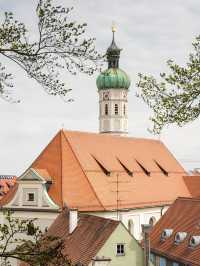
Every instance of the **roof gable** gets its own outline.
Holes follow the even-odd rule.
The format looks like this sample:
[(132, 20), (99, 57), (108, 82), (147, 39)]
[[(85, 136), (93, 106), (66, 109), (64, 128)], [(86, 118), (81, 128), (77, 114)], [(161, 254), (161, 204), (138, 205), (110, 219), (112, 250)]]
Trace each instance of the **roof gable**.
[(106, 242), (109, 237), (116, 229), (120, 222), (109, 219), (104, 218), (90, 215), (82, 214), (79, 217), (78, 225), (72, 234), (68, 234), (69, 220), (69, 213), (66, 208), (56, 219), (49, 229), (48, 234), (53, 236), (60, 237), (64, 240), (65, 246), (64, 250), (64, 254), (68, 255), (73, 264), (80, 262), (84, 265), (88, 265), (91, 261), (93, 257), (97, 254), (100, 249)]

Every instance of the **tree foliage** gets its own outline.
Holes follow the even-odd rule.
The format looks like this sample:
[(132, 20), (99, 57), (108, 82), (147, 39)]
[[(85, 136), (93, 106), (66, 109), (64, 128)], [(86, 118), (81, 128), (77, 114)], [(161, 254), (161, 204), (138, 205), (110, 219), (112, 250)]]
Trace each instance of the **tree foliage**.
[(138, 96), (142, 98), (148, 105), (153, 111), (153, 116), (151, 119), (153, 123), (153, 127), (152, 131), (159, 134), (163, 127), (170, 124), (174, 124), (181, 126), (198, 118), (200, 114), (200, 36), (198, 36), (193, 44), (193, 52), (189, 56), (188, 61), (185, 67), (177, 65), (173, 60), (168, 60), (167, 64), (169, 68), (169, 74), (163, 73), (160, 74), (160, 78), (159, 82), (155, 77), (146, 75), (139, 73), (139, 81), (137, 85), (140, 91)]
[[(54, 6), (51, 0), (39, 0), (36, 10), (36, 14), (38, 22), (36, 38), (31, 42), (32, 37), (25, 24), (15, 19), (12, 12), (5, 12), (3, 21), (0, 25), (0, 56), (5, 57), (8, 63), (12, 61), (25, 71), (29, 77), (35, 79), (44, 89), (49, 95), (58, 95), (64, 98), (69, 90), (61, 80), (60, 75), (60, 70), (64, 69), (74, 75), (78, 72), (82, 72), (91, 75), (97, 69), (100, 56), (95, 49), (94, 38), (86, 38), (85, 33), (86, 27), (86, 23), (80, 24), (69, 19), (69, 17), (73, 8), (66, 8), (62, 6)], [(12, 82), (13, 74), (7, 72), (5, 66), (0, 63), (0, 96), (8, 100), (13, 100), (9, 95), (9, 89), (13, 86)]]
[(4, 211), (4, 218), (5, 222), (2, 224), (0, 224), (0, 266), (8, 266), (12, 265), (10, 259), (17, 259), (26, 263), (31, 266), (56, 265), (64, 266), (71, 265), (66, 256), (65, 257), (62, 253), (64, 247), (63, 240), (42, 233), (39, 227), (34, 224), (35, 220), (33, 219), (21, 220), (23, 219), (14, 218), (11, 211)]

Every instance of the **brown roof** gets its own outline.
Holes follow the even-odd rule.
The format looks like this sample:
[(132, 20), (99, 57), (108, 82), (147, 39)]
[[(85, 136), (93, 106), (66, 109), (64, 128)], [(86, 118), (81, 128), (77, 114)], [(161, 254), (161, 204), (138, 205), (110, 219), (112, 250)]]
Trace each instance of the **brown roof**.
[[(188, 246), (190, 237), (200, 235), (200, 199), (182, 198), (178, 198), (163, 216), (156, 224), (151, 231), (150, 236), (151, 250), (156, 253), (169, 258), (176, 261), (194, 266), (200, 265), (200, 244), (195, 248), (189, 248)], [(174, 243), (174, 237), (177, 232), (187, 232), (187, 238), (183, 242), (178, 245)], [(161, 234), (164, 229), (173, 229), (173, 233), (171, 237), (162, 242), (160, 239)]]
[(61, 130), (53, 139), (34, 162), (31, 167), (35, 169), (45, 169), (52, 178), (52, 184), (48, 192), (54, 201), (61, 206), (65, 203), (70, 207), (74, 208), (78, 207), (80, 211), (87, 211), (110, 210), (116, 208), (116, 193), (112, 192), (116, 190), (117, 173), (119, 174), (120, 190), (126, 190), (126, 193), (121, 194), (122, 201), (120, 207), (123, 208), (133, 208), (158, 205), (170, 204), (179, 196), (191, 196), (183, 180), (183, 176), (186, 172), (164, 145), (162, 142), (155, 140), (116, 136), (101, 134), (67, 131)]
[(16, 176), (6, 175), (0, 175), (0, 200), (4, 197), (15, 184), (16, 182)]
[(11, 201), (14, 197), (17, 191), (18, 187), (18, 183), (15, 183), (9, 190), (7, 194), (0, 199), (0, 207), (4, 206), (5, 205)]
[(80, 214), (78, 222), (78, 225), (74, 231), (70, 234), (68, 233), (69, 223), (69, 213), (67, 209), (64, 209), (60, 215), (56, 219), (49, 229), (48, 234), (53, 236), (62, 238), (65, 244), (64, 251), (63, 251), (68, 257), (74, 265), (79, 262), (84, 265), (88, 265), (91, 261), (93, 257), (95, 257), (98, 252), (101, 248), (106, 242), (109, 237), (116, 228), (120, 222), (95, 216), (83, 214)]
[(186, 185), (192, 197), (200, 197), (200, 175), (192, 175), (190, 176), (185, 176), (184, 179)]

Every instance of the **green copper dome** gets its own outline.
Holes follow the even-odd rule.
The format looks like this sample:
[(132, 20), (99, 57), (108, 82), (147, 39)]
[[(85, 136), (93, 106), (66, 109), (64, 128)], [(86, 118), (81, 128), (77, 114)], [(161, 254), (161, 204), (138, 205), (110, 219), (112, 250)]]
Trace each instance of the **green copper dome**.
[(128, 76), (124, 71), (119, 68), (119, 63), (120, 53), (122, 49), (118, 48), (118, 47), (115, 42), (115, 35), (114, 37), (115, 30), (116, 29), (112, 28), (113, 36), (111, 44), (108, 48), (106, 54), (107, 59), (108, 63), (108, 69), (100, 73), (100, 74), (97, 78), (96, 82), (98, 89), (98, 90), (109, 89), (113, 88), (114, 89), (121, 89), (119, 88), (128, 89), (129, 87), (131, 82), (129, 77)]
[(97, 78), (96, 82), (98, 89), (98, 90), (107, 89), (112, 89), (110, 88), (118, 89), (122, 88), (127, 89), (129, 88), (131, 82), (128, 76), (124, 71), (119, 68), (108, 68), (108, 69), (102, 72)]

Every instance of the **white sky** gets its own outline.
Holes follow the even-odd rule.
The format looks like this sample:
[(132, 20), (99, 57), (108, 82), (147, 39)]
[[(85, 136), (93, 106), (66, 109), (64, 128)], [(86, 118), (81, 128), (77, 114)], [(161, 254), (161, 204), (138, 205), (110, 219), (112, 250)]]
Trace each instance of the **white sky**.
[[(149, 119), (150, 112), (142, 100), (135, 97), (137, 77), (138, 72), (156, 75), (166, 70), (166, 60), (172, 58), (180, 64), (184, 64), (192, 48), (191, 43), (200, 32), (200, 4), (199, 0), (170, 0), (166, 1), (156, 0), (142, 0), (138, 1), (128, 0), (118, 0), (112, 1), (100, 0), (57, 0), (56, 3), (75, 7), (71, 16), (72, 20), (88, 23), (88, 35), (96, 38), (97, 49), (101, 52), (105, 52), (111, 41), (111, 25), (114, 20), (117, 26), (116, 41), (118, 46), (123, 48), (120, 61), (120, 67), (128, 73), (131, 78), (132, 83), (129, 94), (129, 130), (131, 136), (153, 138), (146, 129), (151, 126)], [(10, 104), (0, 99), (0, 174), (15, 174), (19, 175), (26, 169), (63, 125), (65, 129), (98, 132), (98, 95), (95, 81), (98, 73), (92, 76), (80, 75), (73, 77), (67, 73), (63, 73), (67, 84), (72, 90), (70, 96), (76, 100), (72, 103), (65, 103), (57, 97), (48, 96), (34, 80), (28, 79), (21, 70), (14, 65), (4, 61), (7, 67), (15, 76), (14, 85), (15, 83), (14, 94), (23, 101), (19, 104)], [(183, 165), (188, 169), (200, 166), (200, 143), (199, 138), (200, 126), (198, 120), (182, 128), (172, 126), (164, 130), (160, 138)], [(37, 0), (0, 0), (0, 11), (12, 11), (16, 14), (16, 18), (28, 24), (34, 35), (35, 9)]]

